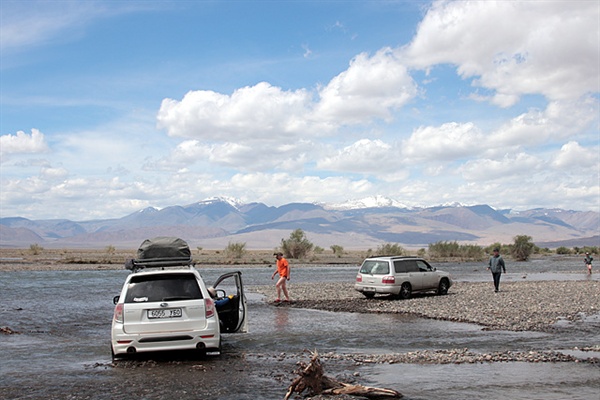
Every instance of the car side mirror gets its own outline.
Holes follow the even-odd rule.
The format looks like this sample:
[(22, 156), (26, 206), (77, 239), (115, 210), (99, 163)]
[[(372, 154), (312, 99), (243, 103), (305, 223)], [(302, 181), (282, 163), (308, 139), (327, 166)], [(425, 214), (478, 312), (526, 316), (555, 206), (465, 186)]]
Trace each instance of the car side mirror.
[(115, 306), (118, 302), (120, 298), (120, 296), (118, 295), (114, 297), (113, 300), (113, 304), (115, 304)]

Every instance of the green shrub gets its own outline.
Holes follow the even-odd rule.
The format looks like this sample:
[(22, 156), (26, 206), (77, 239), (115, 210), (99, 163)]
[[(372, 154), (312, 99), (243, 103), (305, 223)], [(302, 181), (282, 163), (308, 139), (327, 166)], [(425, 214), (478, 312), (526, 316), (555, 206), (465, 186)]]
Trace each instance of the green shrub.
[(500, 254), (510, 253), (509, 252), (510, 248), (507, 246), (505, 246), (498, 242), (496, 242), (484, 248), (485, 255), (486, 254), (492, 254), (493, 250), (497, 248), (498, 249), (500, 250)]
[(596, 254), (596, 255), (600, 254), (599, 251), (599, 247), (597, 246), (585, 246), (581, 249), (581, 253), (584, 254), (587, 252), (588, 252), (591, 254)]
[(238, 259), (243, 257), (246, 252), (245, 245), (246, 247), (246, 243), (236, 242), (229, 242), (227, 246), (224, 250), (224, 253), (227, 257), (232, 258)]
[(526, 235), (518, 235), (514, 237), (514, 242), (511, 248), (511, 254), (515, 260), (520, 261), (526, 261), (533, 252), (536, 246), (531, 242), (532, 238)]
[(561, 246), (556, 249), (556, 254), (565, 255), (571, 254), (571, 250), (568, 248), (564, 246)]
[(30, 250), (33, 255), (37, 255), (41, 253), (44, 249), (43, 247), (36, 243), (30, 245)]
[(286, 258), (292, 258), (297, 259), (304, 258), (309, 255), (312, 250), (314, 246), (307, 238), (304, 233), (301, 229), (297, 229), (292, 232), (287, 240), (281, 239), (281, 250), (284, 254)]
[(376, 253), (381, 256), (401, 256), (406, 254), (406, 252), (404, 248), (400, 245), (395, 243), (394, 244), (390, 243), (386, 243), (381, 245), (377, 247)]
[(339, 258), (343, 255), (344, 249), (342, 246), (338, 245), (332, 245), (330, 247), (334, 254), (335, 255)]
[(451, 242), (445, 241), (443, 242), (437, 242), (429, 245), (428, 251), (431, 258), (443, 259), (444, 258), (455, 258), (476, 260), (480, 260), (484, 258), (484, 249), (480, 246), (467, 244), (461, 245), (455, 241)]

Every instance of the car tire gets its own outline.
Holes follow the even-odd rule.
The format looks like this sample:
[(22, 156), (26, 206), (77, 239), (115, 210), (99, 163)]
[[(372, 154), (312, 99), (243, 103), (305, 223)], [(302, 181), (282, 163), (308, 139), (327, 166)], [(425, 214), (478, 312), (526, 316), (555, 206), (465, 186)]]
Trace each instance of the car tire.
[(438, 295), (446, 295), (448, 292), (449, 284), (448, 280), (444, 278), (445, 279), (441, 279), (441, 280), (438, 287), (438, 292), (437, 290)]
[(401, 285), (401, 287), (398, 296), (401, 299), (409, 299), (411, 296), (412, 290), (411, 285), (407, 282), (406, 282)]
[(375, 294), (376, 293), (368, 292), (363, 292), (363, 295), (368, 299), (370, 299), (374, 298)]

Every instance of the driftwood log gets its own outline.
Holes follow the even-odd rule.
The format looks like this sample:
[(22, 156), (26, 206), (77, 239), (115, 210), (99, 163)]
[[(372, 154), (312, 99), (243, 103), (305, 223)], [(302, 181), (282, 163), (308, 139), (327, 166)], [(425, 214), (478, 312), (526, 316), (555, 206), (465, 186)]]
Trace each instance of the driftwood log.
[(301, 361), (300, 368), (295, 372), (299, 375), (291, 384), (283, 400), (288, 400), (294, 392), (301, 394), (304, 390), (308, 390), (309, 395), (352, 395), (365, 397), (371, 399), (398, 399), (404, 396), (400, 393), (391, 389), (379, 388), (343, 383), (324, 375), (323, 368), (318, 356), (318, 352), (314, 350), (311, 354), (310, 362), (307, 364)]

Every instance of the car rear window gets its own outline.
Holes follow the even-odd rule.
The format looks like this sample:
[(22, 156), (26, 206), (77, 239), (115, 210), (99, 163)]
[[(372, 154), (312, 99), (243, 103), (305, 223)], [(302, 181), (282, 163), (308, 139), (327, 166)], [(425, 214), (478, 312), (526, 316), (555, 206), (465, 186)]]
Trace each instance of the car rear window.
[(361, 267), (360, 273), (369, 274), (389, 274), (389, 263), (386, 261), (365, 261)]
[(196, 278), (193, 274), (156, 274), (158, 275), (138, 276), (133, 277), (128, 285), (127, 292), (125, 298), (125, 303), (155, 302), (164, 301), (203, 299), (203, 297)]

